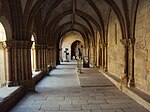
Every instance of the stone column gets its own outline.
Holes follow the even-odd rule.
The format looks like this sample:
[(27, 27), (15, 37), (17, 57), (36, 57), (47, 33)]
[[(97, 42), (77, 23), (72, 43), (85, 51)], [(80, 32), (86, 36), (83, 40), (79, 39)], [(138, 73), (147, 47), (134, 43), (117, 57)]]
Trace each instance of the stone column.
[(50, 65), (53, 67), (51, 68), (56, 68), (56, 50), (55, 46), (48, 46), (50, 47), (49, 51), (50, 49)]
[(6, 41), (5, 43), (6, 49), (6, 53), (8, 60), (7, 58), (8, 64), (8, 71), (7, 76), (8, 86), (13, 86), (24, 85), (27, 90), (34, 89), (34, 82), (32, 78), (31, 63), (31, 50), (32, 42), (30, 41)]
[(135, 86), (134, 77), (134, 48), (135, 40), (134, 39), (132, 40), (133, 39), (128, 39), (128, 79), (129, 77), (128, 82), (128, 87), (134, 87)]
[(63, 48), (59, 49), (59, 55), (60, 53), (59, 58), (61, 62), (63, 61), (62, 56), (62, 49)]
[(107, 43), (103, 44), (104, 53), (103, 51), (104, 55), (104, 60), (103, 58), (104, 64), (104, 71), (107, 72), (108, 71), (107, 66)]
[(103, 44), (100, 44), (100, 46), (101, 54), (100, 52), (101, 62), (100, 69), (103, 69), (104, 65), (104, 53), (103, 46), (104, 48)]
[(128, 82), (128, 43), (127, 39), (120, 39), (120, 41), (124, 47), (124, 49), (125, 53), (123, 59), (124, 57), (124, 66), (125, 64), (124, 69), (124, 73), (122, 75), (121, 84), (126, 86)]
[(48, 59), (47, 61), (48, 57), (47, 59), (48, 55), (49, 57), (48, 52), (49, 50), (47, 49), (49, 49), (48, 46), (49, 45), (43, 44), (37, 44), (35, 45), (36, 53), (36, 64), (37, 70), (47, 71)]
[(11, 60), (11, 54), (12, 56), (11, 52), (11, 48), (7, 46), (6, 42), (3, 42), (4, 52), (5, 50), (5, 55), (6, 59), (5, 57), (6, 61), (5, 59), (6, 67), (6, 86), (9, 87), (13, 86), (13, 79), (11, 75), (11, 70), (12, 72), (11, 68), (12, 70), (11, 65), (12, 65)]
[(61, 62), (60, 57), (60, 51), (61, 51), (58, 47), (56, 50), (56, 65), (60, 65), (60, 60)]
[(134, 81), (134, 45), (135, 41), (130, 39), (122, 39), (120, 40), (123, 45), (124, 45), (125, 51), (125, 55), (124, 59), (125, 61), (125, 65), (124, 74), (122, 76), (122, 83), (123, 83), (129, 87), (134, 86), (135, 86)]
[(94, 67), (95, 65), (95, 46), (92, 46), (91, 44), (90, 49), (90, 67)]

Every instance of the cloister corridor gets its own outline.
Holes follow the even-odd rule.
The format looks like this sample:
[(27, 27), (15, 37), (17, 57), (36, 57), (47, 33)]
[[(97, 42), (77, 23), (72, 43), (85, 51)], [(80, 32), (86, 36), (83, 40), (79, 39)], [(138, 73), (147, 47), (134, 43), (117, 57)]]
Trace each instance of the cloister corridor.
[(0, 0), (0, 112), (146, 112), (150, 111), (150, 0)]
[(84, 68), (82, 69), (82, 73), (77, 73), (76, 70), (76, 61), (72, 62), (64, 62), (57, 66), (56, 69), (52, 70), (49, 74), (49, 75), (44, 77), (36, 86), (35, 92), (31, 92), (25, 95), (20, 102), (16, 104), (10, 111), (11, 112), (149, 112), (132, 99), (124, 93), (122, 92), (96, 68)]

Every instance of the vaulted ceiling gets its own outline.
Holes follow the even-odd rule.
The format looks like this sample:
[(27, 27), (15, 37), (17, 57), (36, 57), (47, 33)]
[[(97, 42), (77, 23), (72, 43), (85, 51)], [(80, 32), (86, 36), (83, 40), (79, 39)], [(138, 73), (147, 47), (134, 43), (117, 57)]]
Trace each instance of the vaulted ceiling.
[[(107, 18), (109, 11), (110, 13), (110, 8), (108, 4), (102, 0), (45, 0), (40, 7), (40, 9), (36, 16), (35, 20), (36, 20), (35, 24), (41, 24), (38, 26), (42, 26), (44, 36), (48, 38), (48, 40), (53, 40), (57, 38), (59, 39), (60, 38), (64, 35), (69, 32), (77, 31), (78, 32), (84, 37), (94, 37), (95, 33), (95, 31), (100, 31), (103, 36), (104, 30), (104, 23)], [(38, 22), (41, 21), (41, 23)]]
[[(9, 3), (12, 9), (10, 9), (11, 11), (11, 15), (13, 22), (14, 31), (12, 32), (17, 32), (18, 30), (19, 27), (25, 30), (20, 30), (24, 33), (23, 31), (29, 32), (36, 33), (38, 40), (36, 41), (43, 42), (44, 44), (43, 40), (46, 42), (54, 42), (54, 40), (58, 42), (62, 36), (63, 36), (69, 32), (71, 32), (75, 31), (81, 34), (84, 38), (89, 40), (95, 37), (96, 37), (96, 33), (99, 32), (101, 36), (101, 37), (105, 37), (106, 34), (109, 21), (109, 16), (111, 12), (114, 12), (118, 18), (118, 19), (120, 23), (121, 29), (124, 36), (128, 33), (130, 34), (130, 25), (132, 29), (132, 27), (131, 23), (134, 23), (134, 18), (136, 10), (135, 11), (138, 1), (140, 0), (8, 0)], [(22, 37), (26, 38), (29, 36), (23, 33), (21, 37), (18, 33), (16, 33), (16, 38)], [(0, 0), (4, 2), (6, 1), (4, 0)], [(17, 18), (20, 17), (19, 19)], [(17, 26), (18, 28), (15, 27)]]

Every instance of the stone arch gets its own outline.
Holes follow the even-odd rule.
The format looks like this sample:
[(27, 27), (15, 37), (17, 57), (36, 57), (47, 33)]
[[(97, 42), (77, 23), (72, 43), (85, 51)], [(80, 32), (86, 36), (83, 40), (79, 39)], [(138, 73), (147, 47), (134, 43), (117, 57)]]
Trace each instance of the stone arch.
[(76, 32), (72, 32), (74, 33), (69, 33), (65, 35), (65, 36), (61, 38), (60, 45), (59, 43), (61, 50), (61, 55), (62, 53), (61, 57), (64, 61), (65, 60), (65, 56), (64, 52), (66, 49), (67, 47), (68, 49), (68, 54), (69, 52), (68, 60), (71, 60), (71, 47), (72, 43), (74, 43), (76, 41), (80, 41), (84, 48), (84, 40), (82, 36), (78, 33)]
[(6, 35), (4, 27), (2, 23), (0, 21), (0, 41), (6, 41)]
[(7, 67), (8, 63), (6, 60), (7, 60), (6, 51), (5, 53), (6, 49), (4, 46), (4, 41), (6, 41), (8, 36), (6, 35), (6, 31), (8, 35), (8, 32), (7, 27), (4, 26), (8, 26), (8, 23), (5, 17), (0, 17), (0, 87), (4, 86), (6, 81), (7, 68), (9, 67)]

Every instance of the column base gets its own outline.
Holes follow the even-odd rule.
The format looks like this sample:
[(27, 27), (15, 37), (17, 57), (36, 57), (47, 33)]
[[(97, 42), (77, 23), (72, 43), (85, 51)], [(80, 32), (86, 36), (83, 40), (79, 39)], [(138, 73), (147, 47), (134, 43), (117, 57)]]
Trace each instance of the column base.
[(108, 72), (108, 71), (107, 67), (102, 68), (104, 69), (104, 72)]
[(121, 83), (120, 81), (121, 85), (126, 86), (127, 86), (128, 82), (128, 78), (126, 74), (123, 74), (121, 79)]
[(14, 86), (14, 85), (12, 81), (7, 81), (6, 83), (6, 87), (10, 87)]
[(35, 91), (35, 84), (34, 80), (31, 80), (27, 81), (22, 81), (23, 86), (24, 86), (26, 91)]
[(135, 87), (134, 79), (129, 79), (128, 83), (128, 87)]

